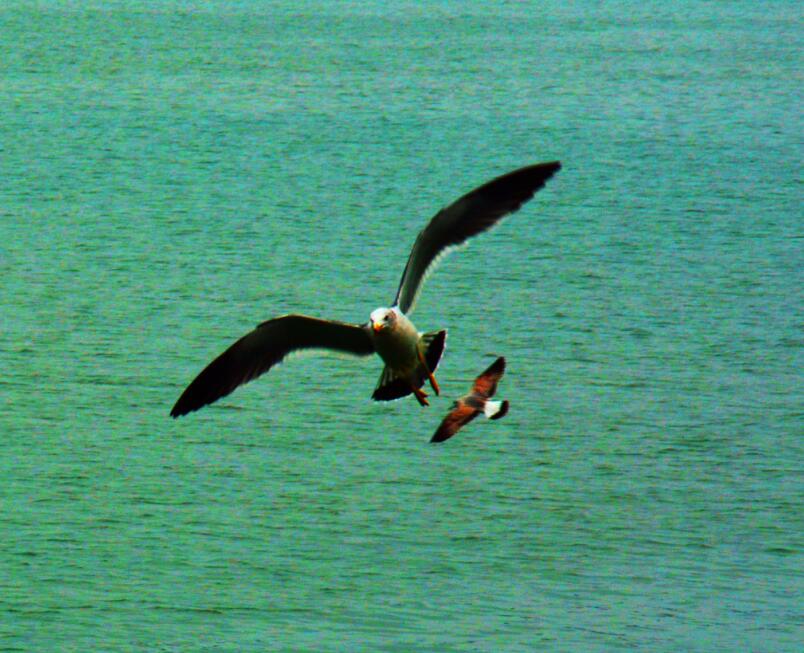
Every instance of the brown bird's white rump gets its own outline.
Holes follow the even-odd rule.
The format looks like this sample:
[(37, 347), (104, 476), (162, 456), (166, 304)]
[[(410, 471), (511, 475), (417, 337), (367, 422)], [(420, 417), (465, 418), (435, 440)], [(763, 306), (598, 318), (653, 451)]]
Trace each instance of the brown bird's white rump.
[(497, 386), (504, 373), (505, 367), (505, 357), (499, 357), (476, 379), (470, 392), (453, 403), (452, 409), (444, 419), (431, 439), (435, 443), (442, 442), (450, 438), (482, 412), (488, 418), (494, 420), (501, 418), (508, 412), (509, 401), (490, 401), (496, 392)]
[(386, 364), (372, 398), (384, 402), (413, 394), (421, 405), (428, 405), (427, 395), (421, 388), (428, 380), (435, 394), (440, 394), (434, 375), (445, 346), (446, 330), (420, 333), (407, 316), (412, 310), (424, 280), (439, 259), (452, 248), (495, 225), (505, 216), (517, 210), (535, 194), (562, 167), (558, 161), (531, 165), (503, 175), (470, 192), (437, 213), (416, 238), (403, 273), (394, 303), (390, 308), (379, 308), (372, 312), (366, 324), (349, 324), (300, 315), (287, 315), (264, 322), (234, 343), (207, 366), (184, 391), (170, 412), (173, 417), (184, 415), (226, 396), (239, 386), (261, 375), (280, 362), (291, 352), (307, 349), (330, 349), (358, 356), (378, 354)]

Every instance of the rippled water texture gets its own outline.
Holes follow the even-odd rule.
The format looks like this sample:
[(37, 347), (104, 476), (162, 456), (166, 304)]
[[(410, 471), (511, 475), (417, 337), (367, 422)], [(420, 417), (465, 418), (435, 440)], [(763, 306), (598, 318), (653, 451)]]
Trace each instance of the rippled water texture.
[[(0, 302), (0, 650), (11, 651), (717, 651), (799, 651), (802, 643), (802, 407), (801, 16), (798, 2), (458, 3), (147, 1), (11, 1), (0, 6)], [(424, 410), (412, 399), (379, 405), (368, 400), (380, 371), (380, 361), (301, 356), (200, 413), (175, 421), (167, 416), (180, 391), (213, 356), (262, 320), (291, 311), (356, 322), (391, 301), (415, 234), (436, 210), (476, 185), (522, 164), (561, 158), (565, 169), (522, 211), (445, 260), (428, 282), (413, 317), (421, 330), (449, 327), (448, 350), (438, 374), (445, 395)], [(441, 447), (427, 442), (450, 403), (497, 354), (510, 361), (499, 395), (512, 403), (505, 420), (475, 423)]]

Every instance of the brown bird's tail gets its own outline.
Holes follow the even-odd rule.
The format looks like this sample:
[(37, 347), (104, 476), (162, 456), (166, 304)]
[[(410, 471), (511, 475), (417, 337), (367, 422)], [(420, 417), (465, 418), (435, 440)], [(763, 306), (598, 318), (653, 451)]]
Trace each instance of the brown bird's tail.
[(507, 414), (509, 406), (508, 400), (502, 401), (486, 401), (483, 411), (486, 417), (493, 420), (499, 419)]

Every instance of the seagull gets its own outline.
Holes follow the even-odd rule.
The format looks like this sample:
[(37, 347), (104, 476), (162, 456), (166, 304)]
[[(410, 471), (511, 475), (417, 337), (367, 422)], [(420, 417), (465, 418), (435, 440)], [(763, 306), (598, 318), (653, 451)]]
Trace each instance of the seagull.
[(445, 347), (446, 330), (420, 333), (409, 318), (424, 280), (441, 257), (470, 238), (489, 229), (530, 200), (561, 167), (560, 162), (554, 161), (526, 166), (498, 177), (473, 190), (438, 212), (416, 238), (405, 267), (393, 305), (371, 311), (368, 323), (356, 324), (321, 319), (300, 314), (288, 314), (264, 322), (235, 342), (204, 368), (182, 393), (169, 414), (175, 418), (197, 410), (231, 393), (238, 387), (264, 374), (291, 353), (308, 349), (325, 349), (362, 357), (377, 353), (385, 365), (371, 398), (378, 401), (389, 401), (413, 394), (421, 406), (428, 406), (428, 394), (421, 389), (427, 380), (437, 396), (441, 391), (434, 375)]
[(495, 420), (502, 418), (508, 411), (509, 404), (508, 400), (500, 401), (489, 400), (496, 393), (497, 385), (504, 373), (505, 367), (505, 357), (499, 357), (479, 376), (475, 380), (470, 392), (453, 403), (453, 408), (443, 420), (430, 441), (432, 443), (438, 443), (443, 442), (455, 435), (461, 428), (470, 422), (482, 412), (489, 419)]

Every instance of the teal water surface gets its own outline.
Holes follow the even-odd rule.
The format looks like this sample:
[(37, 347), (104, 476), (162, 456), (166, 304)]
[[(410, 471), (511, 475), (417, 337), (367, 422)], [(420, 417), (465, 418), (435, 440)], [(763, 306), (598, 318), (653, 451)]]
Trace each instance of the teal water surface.
[[(0, 298), (0, 651), (801, 651), (802, 642), (802, 408), (801, 17), (798, 2), (569, 3), (126, 1), (14, 0), (0, 6)], [(437, 209), (482, 182), (520, 165), (556, 159), (565, 167), (523, 210), (446, 259), (428, 280), (413, 316), (420, 330), (449, 328), (448, 348), (438, 375), (445, 395), (423, 410), (411, 399), (380, 405), (368, 399), (381, 369), (379, 360), (301, 356), (200, 412), (174, 422), (167, 414), (182, 389), (210, 359), (260, 321), (291, 311), (358, 323), (391, 301), (415, 234)], [(446, 408), (497, 354), (510, 362), (499, 395), (512, 403), (505, 420), (475, 423), (442, 447), (427, 444)]]

